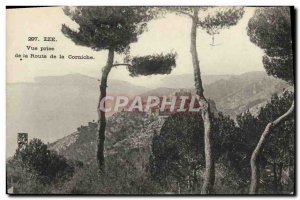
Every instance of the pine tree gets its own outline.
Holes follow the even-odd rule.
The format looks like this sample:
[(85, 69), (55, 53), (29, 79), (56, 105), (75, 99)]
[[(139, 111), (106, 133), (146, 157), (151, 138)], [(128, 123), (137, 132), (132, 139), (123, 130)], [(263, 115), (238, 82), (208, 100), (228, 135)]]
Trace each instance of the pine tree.
[[(292, 38), (291, 31), (291, 22), (290, 7), (270, 7), (268, 8), (260, 8), (256, 10), (254, 16), (249, 20), (248, 27), (248, 34), (252, 42), (261, 48), (262, 48), (265, 54), (263, 58), (263, 64), (268, 74), (284, 80), (293, 85), (294, 81)], [(258, 191), (259, 175), (258, 158), (262, 151), (269, 135), (270, 135), (273, 129), (281, 123), (286, 120), (287, 117), (293, 113), (294, 107), (294, 100), (291, 106), (285, 113), (269, 122), (265, 128), (257, 145), (252, 154), (250, 163), (251, 165), (251, 182), (249, 192), (251, 194), (256, 194)]]
[[(172, 53), (166, 55), (160, 54), (142, 57), (137, 57), (126, 59), (126, 63), (120, 64), (114, 63), (114, 59), (115, 53), (128, 55), (131, 43), (137, 42), (138, 36), (146, 30), (148, 22), (156, 17), (157, 13), (155, 8), (147, 7), (71, 7), (65, 7), (63, 12), (79, 25), (78, 30), (73, 30), (64, 24), (62, 27), (62, 31), (66, 37), (70, 38), (76, 45), (86, 46), (96, 51), (104, 50), (108, 51), (108, 55), (106, 65), (102, 68), (102, 72), (100, 86), (100, 94), (97, 111), (99, 116), (98, 127), (98, 131), (99, 139), (97, 157), (100, 171), (103, 171), (105, 167), (104, 158), (104, 146), (106, 122), (105, 112), (100, 108), (100, 101), (106, 97), (107, 79), (112, 67), (122, 65), (127, 66), (131, 76), (158, 74), (169, 74), (175, 65), (175, 60), (176, 54)], [(105, 107), (105, 102), (103, 106)]]
[[(201, 191), (202, 194), (209, 194), (212, 192), (214, 183), (215, 175), (215, 165), (214, 156), (212, 150), (211, 117), (209, 102), (204, 95), (204, 92), (200, 69), (200, 65), (198, 57), (197, 47), (197, 29), (200, 28), (204, 29), (207, 33), (213, 37), (217, 34), (219, 34), (222, 29), (232, 27), (230, 26), (236, 25), (243, 15), (244, 11), (242, 8), (234, 8), (230, 7), (226, 8), (210, 7), (171, 7), (170, 10), (180, 15), (187, 16), (192, 22), (190, 44), (190, 51), (192, 58), (193, 67), (194, 73), (194, 81), (197, 98), (199, 102), (201, 109), (201, 113), (203, 120), (204, 126), (205, 170), (204, 176), (204, 180)], [(199, 17), (203, 15), (206, 17)]]

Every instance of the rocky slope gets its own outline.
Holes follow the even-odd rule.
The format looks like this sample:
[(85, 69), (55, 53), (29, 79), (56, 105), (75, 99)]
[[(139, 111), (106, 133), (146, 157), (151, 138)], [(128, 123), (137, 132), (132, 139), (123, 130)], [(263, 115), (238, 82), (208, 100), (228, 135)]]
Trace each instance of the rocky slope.
[[(105, 151), (105, 156), (118, 156), (130, 158), (135, 156), (130, 156), (131, 153), (137, 153), (136, 151), (140, 152), (140, 154), (144, 156), (149, 155), (150, 151), (149, 146), (152, 141), (152, 137), (155, 129), (158, 132), (163, 123), (163, 119), (154, 120), (149, 118), (144, 113), (122, 112), (118, 112), (108, 118), (106, 130)], [(96, 164), (96, 159), (97, 143), (98, 139), (97, 134), (97, 123), (90, 122), (87, 126), (82, 126), (78, 128), (78, 130), (70, 135), (56, 141), (56, 142), (49, 144), (49, 148), (56, 151), (60, 154), (65, 156), (67, 159), (78, 160), (86, 164)], [(148, 154), (144, 152), (148, 150)]]
[[(284, 89), (291, 88), (288, 84), (281, 80), (269, 76), (264, 72), (251, 72), (240, 75), (225, 76), (220, 79), (217, 79), (209, 84), (204, 84), (204, 91), (207, 98), (212, 99), (215, 103), (216, 109), (228, 115), (232, 118), (234, 118), (239, 114), (246, 111), (246, 110), (250, 110), (253, 114), (257, 114), (261, 106), (265, 105), (270, 98), (271, 98), (272, 94), (278, 93), (280, 94)], [(177, 89), (171, 88), (161, 87), (146, 92), (142, 95), (166, 95), (171, 94)], [(186, 89), (190, 89), (194, 94), (194, 89), (190, 87)]]
[[(53, 142), (71, 133), (76, 131), (76, 127), (81, 124), (85, 124), (89, 121), (97, 119), (96, 107), (98, 98), (98, 83), (97, 79), (77, 74), (52, 77), (38, 77), (34, 83), (23, 83), (7, 84), (7, 157), (11, 156), (14, 152), (17, 146), (16, 139), (18, 132), (28, 132), (30, 138), (36, 137), (41, 139), (45, 142)], [(265, 72), (252, 72), (240, 75), (214, 75), (204, 76), (204, 87), (206, 96), (214, 101), (217, 110), (224, 112), (234, 118), (238, 114), (248, 109), (254, 113), (258, 111), (260, 106), (265, 104), (273, 93), (280, 93), (283, 89), (289, 86), (285, 83), (277, 79), (267, 76)], [(192, 89), (194, 84), (192, 75), (185, 75), (171, 76), (162, 80), (163, 84), (159, 88), (153, 89), (137, 86), (121, 80), (109, 80), (108, 94), (124, 94), (128, 96), (133, 96), (141, 94), (146, 95), (168, 95), (182, 87), (188, 89)], [(109, 116), (114, 113), (108, 113)]]
[(257, 112), (261, 106), (265, 105), (267, 101), (271, 98), (272, 94), (278, 93), (282, 93), (284, 89), (289, 88), (289, 85), (283, 81), (265, 75), (265, 74), (258, 72), (254, 73), (249, 73), (226, 80), (221, 80), (207, 86), (205, 91), (208, 97), (209, 97), (215, 101), (217, 109), (229, 115), (234, 118), (239, 114), (248, 110), (253, 111), (253, 114), (257, 114)]
[[(39, 138), (46, 142), (53, 142), (75, 131), (78, 125), (85, 124), (89, 121), (97, 119), (97, 114), (96, 109), (99, 96), (99, 82), (94, 78), (77, 74), (52, 77), (42, 77), (36, 78), (36, 81), (32, 83), (19, 83), (7, 84), (7, 116), (7, 156), (11, 156), (14, 152), (17, 146), (17, 132), (28, 132), (30, 138)], [(143, 87), (133, 85), (124, 81), (118, 80), (108, 80), (108, 94), (114, 95), (127, 93), (125, 95), (132, 96), (141, 93), (148, 89)], [(108, 112), (108, 116), (112, 114)]]

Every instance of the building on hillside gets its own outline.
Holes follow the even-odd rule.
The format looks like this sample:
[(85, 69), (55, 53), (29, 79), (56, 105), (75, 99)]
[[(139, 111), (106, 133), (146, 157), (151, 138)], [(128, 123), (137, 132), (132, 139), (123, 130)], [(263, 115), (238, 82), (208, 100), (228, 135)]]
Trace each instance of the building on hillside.
[(28, 144), (28, 133), (18, 133), (17, 141), (18, 145), (19, 150), (20, 149), (24, 149)]
[[(174, 92), (169, 95), (165, 96), (159, 96), (159, 104), (156, 106), (152, 107), (148, 110), (145, 108), (147, 108), (147, 104), (148, 98), (147, 96), (142, 97), (141, 101), (142, 105), (142, 111), (138, 108), (134, 108), (131, 112), (145, 112), (149, 116), (168, 116), (174, 113), (181, 112), (189, 112), (189, 110), (190, 106), (194, 108), (199, 108), (199, 102), (195, 99), (194, 105), (191, 105), (190, 104), (192, 103), (192, 98), (193, 98), (191, 90), (185, 89), (181, 89), (179, 90)], [(171, 102), (173, 97), (176, 97), (175, 105), (174, 106), (174, 110), (171, 106), (170, 103), (165, 103), (163, 110), (162, 108), (162, 104), (165, 97), (165, 102)], [(132, 104), (133, 100), (130, 100), (128, 106), (124, 108), (120, 108), (119, 111), (129, 110), (130, 105)], [(182, 101), (181, 97), (185, 96), (185, 101), (183, 107), (181, 101)], [(151, 102), (152, 104), (155, 103), (155, 99), (152, 99)], [(180, 112), (179, 109), (182, 109), (186, 111), (184, 111), (180, 110)]]
[[(186, 99), (183, 106), (182, 106), (185, 111), (183, 112), (189, 112), (190, 105), (192, 100), (192, 94), (191, 90), (181, 89), (178, 91), (176, 91), (169, 95), (168, 95), (166, 100), (167, 102), (171, 102), (173, 97), (176, 97), (175, 106), (174, 104), (174, 109), (172, 109), (170, 104), (167, 104), (165, 105), (163, 110), (161, 109), (163, 100), (163, 97), (159, 97), (159, 103), (157, 106), (153, 107), (149, 110), (149, 113), (152, 114), (159, 116), (168, 116), (174, 113), (177, 113), (181, 107), (182, 102), (181, 101), (181, 97), (185, 96), (187, 98)], [(199, 108), (199, 103), (196, 99), (193, 106), (193, 108)]]

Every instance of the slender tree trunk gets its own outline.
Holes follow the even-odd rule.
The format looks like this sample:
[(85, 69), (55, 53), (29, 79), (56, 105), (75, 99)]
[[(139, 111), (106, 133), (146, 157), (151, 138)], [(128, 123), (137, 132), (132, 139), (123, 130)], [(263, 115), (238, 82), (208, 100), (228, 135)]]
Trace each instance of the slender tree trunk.
[(193, 171), (193, 191), (196, 191), (196, 189), (198, 186), (197, 174), (197, 170), (195, 168)]
[(282, 186), (281, 182), (282, 174), (283, 165), (282, 163), (276, 164), (277, 163), (273, 163), (273, 170), (274, 174), (273, 179), (273, 188), (274, 194), (280, 194), (282, 191)]
[(198, 55), (196, 47), (197, 30), (198, 16), (198, 8), (194, 8), (194, 14), (192, 18), (191, 39), (191, 43), (190, 52), (191, 52), (194, 71), (194, 79), (197, 98), (198, 99), (204, 124), (204, 130), (205, 160), (205, 164), (204, 181), (201, 190), (201, 194), (210, 194), (213, 188), (215, 176), (215, 170), (214, 161), (212, 153), (211, 134), (211, 128), (210, 111), (209, 104), (207, 100), (204, 95), (204, 93), (201, 76)]
[(257, 160), (257, 158), (261, 152), (265, 143), (266, 143), (267, 138), (270, 134), (272, 129), (281, 122), (285, 120), (289, 115), (293, 113), (294, 107), (294, 100), (289, 110), (285, 113), (275, 120), (267, 124), (267, 125), (263, 133), (262, 134), (260, 139), (257, 145), (252, 154), (250, 162), (251, 166), (251, 182), (249, 192), (251, 194), (256, 194), (258, 190), (259, 176), (258, 177), (259, 170)]
[(281, 163), (280, 162), (279, 167), (278, 178), (277, 178), (278, 192), (276, 193), (281, 193), (283, 188), (282, 187), (281, 181), (282, 177), (283, 164)]
[[(97, 158), (100, 172), (105, 170), (104, 149), (105, 133), (106, 123), (106, 119), (104, 110), (100, 109), (100, 101), (106, 97), (107, 79), (113, 64), (114, 56), (114, 51), (113, 49), (109, 49), (107, 61), (106, 65), (103, 67), (102, 71), (102, 75), (100, 85), (100, 95), (98, 103), (97, 112), (98, 110), (98, 131), (98, 145)], [(105, 103), (104, 101), (103, 108), (105, 108)]]
[(188, 192), (191, 192), (191, 179), (189, 174), (187, 178), (189, 178), (187, 180)]
[(277, 182), (278, 184), (277, 172), (276, 167), (277, 169), (276, 164), (277, 163), (273, 163), (273, 174), (274, 172), (273, 179), (273, 192), (276, 194), (278, 191), (278, 185)]
[(178, 190), (178, 194), (181, 194), (181, 188), (179, 180), (177, 183)]

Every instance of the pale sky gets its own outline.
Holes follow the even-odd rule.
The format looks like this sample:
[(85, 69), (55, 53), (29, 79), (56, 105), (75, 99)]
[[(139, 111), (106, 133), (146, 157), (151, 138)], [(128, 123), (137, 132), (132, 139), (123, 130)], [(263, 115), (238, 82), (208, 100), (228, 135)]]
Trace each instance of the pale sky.
[[(99, 78), (101, 69), (106, 64), (107, 51), (100, 51), (96, 52), (89, 48), (75, 45), (72, 41), (64, 36), (61, 32), (61, 25), (64, 23), (76, 29), (76, 24), (65, 15), (60, 7), (55, 7), (51, 8), (37, 8), (15, 9), (7, 10), (7, 82), (24, 82), (33, 81), (35, 76), (53, 76), (77, 73)], [(221, 33), (215, 37), (215, 42), (218, 46), (210, 47), (211, 37), (205, 31), (198, 29), (197, 44), (201, 70), (202, 74), (239, 74), (251, 71), (264, 71), (262, 61), (263, 51), (249, 41), (246, 31), (247, 24), (254, 12), (254, 8), (245, 8), (245, 13), (243, 17), (236, 26), (221, 31)], [(176, 75), (189, 73), (193, 73), (190, 51), (190, 36), (191, 20), (184, 16), (179, 16), (172, 14), (168, 14), (163, 18), (153, 21), (148, 24), (148, 31), (142, 34), (139, 38), (138, 42), (131, 45), (131, 56), (144, 55), (163, 52), (166, 53), (172, 51), (178, 54), (177, 61), (177, 67), (173, 70), (172, 74)], [(95, 57), (94, 60), (42, 59), (21, 60), (15, 57), (15, 53), (30, 53), (41, 54), (44, 52), (34, 51), (27, 51), (26, 45), (41, 47), (47, 46), (55, 48), (54, 54), (75, 55), (90, 55)], [(112, 70), (108, 79), (118, 79), (145, 86), (149, 85), (149, 81), (156, 81), (168, 75), (159, 75), (148, 77), (131, 78), (128, 73), (125, 67), (120, 67)], [(41, 41), (44, 36), (55, 37), (58, 41), (54, 43), (48, 42), (29, 42), (27, 37), (40, 37)], [(122, 57), (118, 56), (119, 61), (122, 62)], [(45, 52), (49, 56), (52, 52)]]

